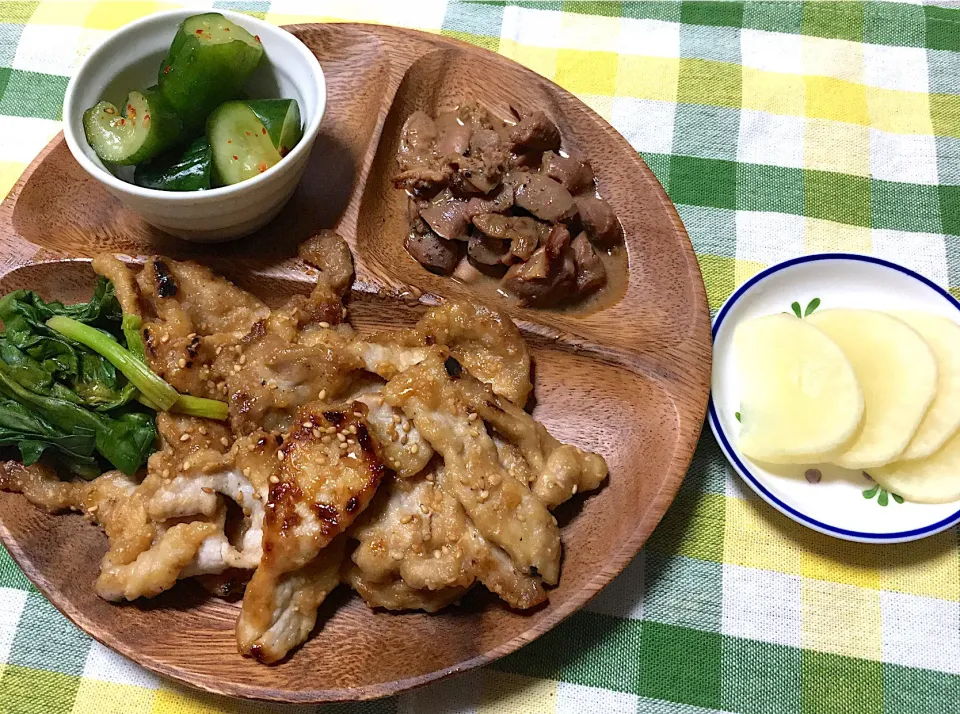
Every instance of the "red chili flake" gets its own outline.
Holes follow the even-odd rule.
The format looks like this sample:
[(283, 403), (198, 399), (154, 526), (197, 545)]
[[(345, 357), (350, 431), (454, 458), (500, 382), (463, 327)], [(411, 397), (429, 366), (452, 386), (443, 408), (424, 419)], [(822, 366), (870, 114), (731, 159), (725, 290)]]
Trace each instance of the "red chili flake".
[(119, 122), (121, 126), (122, 125), (125, 125), (125, 119), (123, 118), (121, 118)]
[(171, 70), (173, 68), (169, 65), (164, 68), (164, 74), (168, 74)]
[(128, 103), (127, 108), (127, 114), (128, 118), (131, 118), (136, 117), (136, 111), (134, 107)]
[(238, 156), (236, 155), (234, 155), (232, 156), (233, 160), (238, 160)]
[(151, 115), (147, 114), (145, 115), (144, 115), (143, 119), (145, 123), (150, 121), (150, 116)]
[(258, 168), (261, 173), (265, 172), (266, 171), (268, 167), (266, 163), (267, 162), (261, 162)]
[(262, 128), (262, 134), (266, 135), (267, 133), (267, 132), (266, 128)]
[(289, 148), (285, 147), (286, 146), (281, 146), (278, 153), (279, 153), (281, 157), (285, 157), (289, 152)]
[(261, 42), (259, 35), (254, 35), (255, 39), (258, 43)]
[(201, 35), (203, 34), (203, 30), (202, 29), (198, 29), (195, 31), (197, 35)]
[(246, 131), (245, 133), (248, 137), (249, 135), (250, 137), (251, 133), (250, 131)]
[(227, 142), (229, 144), (233, 143), (232, 142), (232, 140), (228, 139)]

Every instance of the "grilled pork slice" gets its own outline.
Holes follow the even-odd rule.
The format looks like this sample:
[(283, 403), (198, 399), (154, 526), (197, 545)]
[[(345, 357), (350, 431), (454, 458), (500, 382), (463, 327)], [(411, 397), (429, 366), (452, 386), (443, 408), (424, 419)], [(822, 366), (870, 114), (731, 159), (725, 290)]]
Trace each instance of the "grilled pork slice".
[[(335, 408), (319, 403), (304, 406), (297, 414), (297, 422), (277, 452), (278, 471), (270, 479), (269, 495), (263, 527), (263, 557), (247, 588), (237, 628), (239, 650), (264, 662), (276, 662), (304, 640), (315, 624), (317, 608), (334, 584), (331, 573), (339, 568), (339, 560), (325, 551), (334, 539), (354, 522), (370, 502), (386, 470), (375, 450), (366, 422), (365, 405), (355, 402)], [(305, 588), (312, 593), (300, 598), (294, 594)]]
[(421, 434), (443, 458), (446, 476), (442, 483), (443, 488), (458, 500), (482, 536), (505, 550), (519, 569), (550, 584), (558, 582), (561, 550), (559, 530), (554, 518), (529, 489), (501, 466), (496, 446), (480, 420), (469, 411), (456, 384), (466, 372), (454, 357), (443, 358), (442, 350), (437, 350), (419, 365), (400, 374), (386, 385), (382, 393), (387, 402), (402, 409), (413, 422)]

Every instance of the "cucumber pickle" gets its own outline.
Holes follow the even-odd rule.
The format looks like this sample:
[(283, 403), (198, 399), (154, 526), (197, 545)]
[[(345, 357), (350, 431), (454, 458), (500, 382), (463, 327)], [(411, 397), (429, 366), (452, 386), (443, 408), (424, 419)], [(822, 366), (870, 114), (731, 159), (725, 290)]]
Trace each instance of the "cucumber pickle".
[(110, 102), (102, 101), (84, 112), (82, 121), (86, 138), (89, 144), (103, 161), (114, 164), (127, 165), (137, 164), (159, 154), (175, 143), (181, 134), (182, 122), (158, 93), (147, 90), (130, 92), (123, 108), (119, 109)]
[(302, 139), (303, 131), (299, 107), (294, 99), (246, 99), (243, 87), (265, 54), (258, 37), (216, 12), (187, 17), (180, 25), (158, 73), (158, 84), (147, 89), (131, 92), (121, 110), (105, 100), (84, 112), (83, 123), (87, 141), (104, 162), (136, 166), (134, 184), (148, 188), (172, 191), (192, 191), (233, 184), (258, 175), (278, 163)]
[(270, 138), (267, 129), (251, 108), (241, 100), (223, 104), (210, 115), (207, 125), (207, 135), (211, 148), (214, 182), (219, 185), (235, 184), (258, 175), (279, 162), (282, 157)]
[(208, 13), (189, 17), (181, 23), (159, 75), (159, 91), (181, 118), (188, 129), (200, 131), (211, 112), (223, 102), (241, 97), (243, 87), (265, 53), (259, 39), (218, 13)]
[(249, 100), (245, 102), (261, 121), (266, 129), (269, 137), (281, 156), (286, 156), (303, 136), (300, 113), (298, 103), (292, 99), (262, 99), (258, 100)]
[(211, 188), (211, 171), (212, 163), (210, 146), (206, 136), (201, 136), (193, 142), (183, 151), (172, 151), (137, 166), (134, 176), (134, 183), (145, 188), (173, 191), (188, 191), (205, 190)]

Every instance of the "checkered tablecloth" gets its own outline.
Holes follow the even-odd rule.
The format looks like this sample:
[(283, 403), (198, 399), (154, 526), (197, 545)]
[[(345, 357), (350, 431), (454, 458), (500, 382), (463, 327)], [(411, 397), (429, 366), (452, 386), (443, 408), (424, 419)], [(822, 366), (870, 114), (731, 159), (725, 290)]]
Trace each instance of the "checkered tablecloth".
[[(275, 23), (357, 19), (417, 27), (467, 40), (513, 58), (571, 90), (619, 129), (650, 164), (676, 204), (697, 251), (713, 310), (736, 286), (767, 265), (808, 252), (839, 250), (877, 254), (917, 270), (960, 297), (960, 9), (892, 2), (599, 2), (479, 3), (276, 0), (272, 2), (190, 3), (248, 11)], [(727, 468), (712, 437), (705, 434), (679, 496), (641, 555), (594, 602), (542, 639), (491, 667), (396, 698), (323, 711), (369, 714), (392, 712), (644, 712), (690, 714), (705, 712), (947, 714), (960, 711), (960, 561), (957, 529), (912, 544), (879, 546), (844, 543), (803, 529), (759, 501)], [(315, 711), (251, 704), (200, 695), (158, 678), (89, 639), (55, 611), (0, 549), (0, 712), (23, 714), (192, 714)], [(172, 4), (154, 2), (0, 2), (0, 186), (5, 192), (58, 129), (64, 85), (82, 57), (115, 27)]]

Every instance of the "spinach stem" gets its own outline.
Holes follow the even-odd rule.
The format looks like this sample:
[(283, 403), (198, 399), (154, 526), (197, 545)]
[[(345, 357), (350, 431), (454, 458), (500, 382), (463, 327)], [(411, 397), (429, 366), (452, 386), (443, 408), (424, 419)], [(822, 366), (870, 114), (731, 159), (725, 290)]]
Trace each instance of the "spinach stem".
[[(181, 394), (176, 402), (169, 411), (189, 416), (204, 418), (221, 421), (226, 421), (229, 415), (228, 404), (221, 401)], [(141, 394), (137, 394), (136, 398), (141, 404), (156, 411), (161, 411), (155, 404)]]
[(117, 368), (142, 394), (162, 411), (168, 411), (181, 397), (174, 388), (153, 372), (131, 352), (97, 329), (67, 317), (58, 315), (49, 319), (45, 324), (51, 329), (73, 340), (82, 344), (101, 355)]
[(134, 314), (124, 313), (122, 319), (122, 324), (121, 328), (127, 343), (127, 349), (142, 362), (146, 363), (145, 349), (142, 338), (140, 334), (141, 320), (139, 316)]
[(227, 403), (221, 401), (187, 395), (180, 395), (179, 399), (173, 406), (172, 411), (190, 416), (206, 418), (221, 421), (227, 420), (229, 413)]

